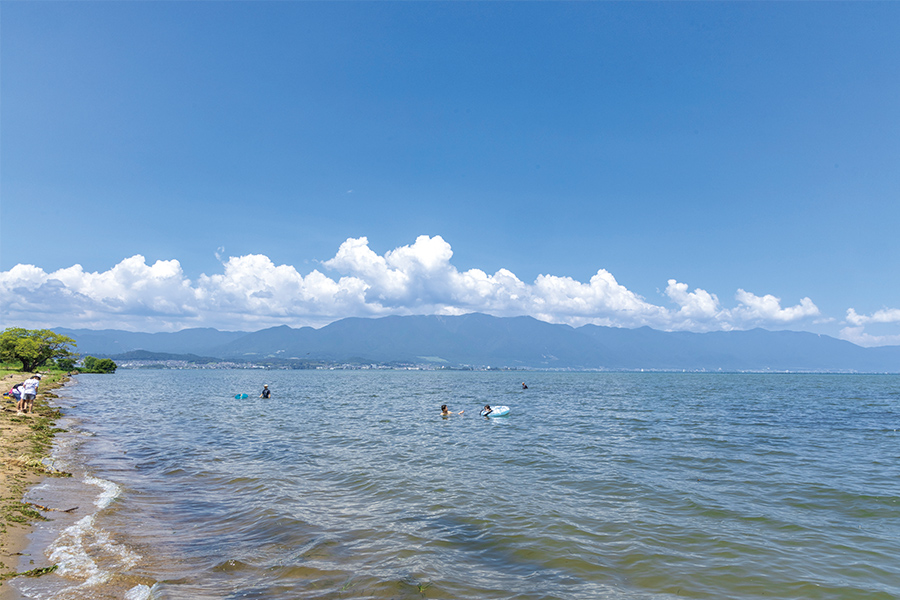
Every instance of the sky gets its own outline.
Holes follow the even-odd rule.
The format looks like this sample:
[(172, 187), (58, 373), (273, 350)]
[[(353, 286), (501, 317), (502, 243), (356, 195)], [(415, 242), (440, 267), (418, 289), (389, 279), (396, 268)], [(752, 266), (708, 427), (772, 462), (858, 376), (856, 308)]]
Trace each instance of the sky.
[(867, 346), (900, 345), (900, 2), (90, 2), (4, 2), (0, 3), (0, 326), (173, 331), (196, 326), (249, 332), (278, 325), (319, 327), (344, 317), (482, 312), (499, 316), (529, 315), (549, 322), (700, 332), (758, 328), (823, 333)]

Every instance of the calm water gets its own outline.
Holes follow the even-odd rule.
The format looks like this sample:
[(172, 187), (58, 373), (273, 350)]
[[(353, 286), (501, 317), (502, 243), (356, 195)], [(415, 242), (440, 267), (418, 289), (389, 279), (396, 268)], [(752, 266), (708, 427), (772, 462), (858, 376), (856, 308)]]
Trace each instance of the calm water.
[[(52, 479), (32, 492), (30, 500), (61, 509), (79, 506), (73, 513), (48, 513), (54, 520), (38, 527), (20, 569), (59, 563), (57, 574), (12, 583), (23, 597), (160, 599), (249, 598), (643, 599), (692, 598), (900, 598), (900, 376), (432, 372), (123, 371), (111, 376), (82, 376), (62, 394), (70, 432), (59, 436), (56, 466), (76, 473), (72, 480)], [(511, 406), (510, 417), (487, 420), (477, 414), (485, 403)], [(466, 414), (444, 419), (437, 414), (443, 403)], [(274, 390), (270, 402), (255, 400), (264, 382)]]

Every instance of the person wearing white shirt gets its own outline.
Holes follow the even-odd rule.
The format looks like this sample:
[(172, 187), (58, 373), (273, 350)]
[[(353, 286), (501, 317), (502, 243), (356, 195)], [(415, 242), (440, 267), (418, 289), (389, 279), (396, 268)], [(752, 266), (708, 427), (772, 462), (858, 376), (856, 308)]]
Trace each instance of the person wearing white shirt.
[(40, 375), (34, 375), (23, 383), (22, 393), (22, 397), (17, 406), (17, 411), (26, 413), (33, 412), (33, 407), (40, 381)]

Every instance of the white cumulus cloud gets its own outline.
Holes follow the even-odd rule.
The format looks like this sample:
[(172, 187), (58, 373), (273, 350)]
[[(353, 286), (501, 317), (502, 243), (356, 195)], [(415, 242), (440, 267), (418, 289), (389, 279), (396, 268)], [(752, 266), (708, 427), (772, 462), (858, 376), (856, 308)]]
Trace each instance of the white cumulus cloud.
[[(351, 238), (342, 243), (333, 258), (321, 262), (321, 268), (304, 275), (290, 265), (277, 265), (265, 255), (236, 256), (222, 261), (222, 272), (202, 275), (193, 280), (186, 277), (178, 260), (162, 260), (149, 264), (141, 254), (123, 260), (105, 272), (87, 272), (78, 264), (49, 273), (34, 265), (18, 265), (0, 275), (3, 326), (47, 327), (56, 326), (162, 331), (202, 326), (230, 329), (254, 330), (281, 324), (320, 326), (344, 317), (422, 314), (454, 315), (477, 311), (499, 316), (530, 315), (541, 320), (578, 326), (589, 323), (626, 327), (647, 326), (665, 330), (710, 331), (762, 326), (780, 326), (820, 315), (819, 310), (808, 297), (795, 306), (783, 307), (779, 298), (738, 290), (734, 308), (723, 307), (716, 294), (670, 279), (665, 290), (666, 306), (651, 302), (617, 282), (613, 274), (601, 268), (587, 282), (548, 273), (527, 284), (506, 268), (491, 274), (476, 268), (460, 272), (452, 263), (453, 249), (441, 236), (422, 236), (410, 245), (398, 247), (381, 255), (370, 249), (367, 237)], [(848, 315), (848, 322), (865, 317)]]
[(668, 297), (680, 307), (673, 319), (678, 322), (680, 329), (694, 330), (729, 329), (730, 313), (722, 308), (716, 295), (698, 288), (689, 293), (687, 284), (670, 279), (665, 292)]
[(870, 315), (858, 314), (855, 309), (851, 308), (847, 310), (846, 322), (848, 326), (840, 330), (839, 338), (864, 346), (900, 345), (900, 333), (889, 333), (881, 335), (871, 333), (866, 331), (866, 326), (879, 326), (900, 324), (900, 309), (885, 308), (875, 312)]
[(819, 310), (809, 298), (801, 299), (800, 304), (782, 309), (780, 299), (771, 295), (757, 296), (740, 288), (735, 296), (740, 305), (733, 313), (747, 323), (787, 323), (810, 317), (819, 316)]
[(846, 321), (852, 325), (859, 326), (869, 323), (900, 323), (900, 309), (882, 309), (870, 315), (860, 315), (851, 307), (847, 312)]

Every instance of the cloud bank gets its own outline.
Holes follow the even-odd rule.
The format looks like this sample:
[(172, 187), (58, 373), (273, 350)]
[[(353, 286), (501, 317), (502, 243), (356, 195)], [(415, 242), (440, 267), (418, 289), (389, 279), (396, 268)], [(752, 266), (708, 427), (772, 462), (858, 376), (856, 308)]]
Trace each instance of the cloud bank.
[(871, 324), (893, 324), (900, 325), (900, 309), (884, 309), (877, 311), (871, 315), (860, 315), (851, 307), (847, 312), (845, 322), (849, 325), (840, 331), (841, 338), (863, 346), (900, 345), (900, 334), (890, 335), (873, 335), (865, 332), (865, 326)]
[[(793, 306), (783, 307), (779, 298), (737, 289), (734, 306), (725, 308), (716, 295), (670, 278), (658, 305), (620, 285), (612, 274), (602, 268), (586, 282), (556, 275), (540, 275), (530, 284), (504, 268), (491, 275), (479, 269), (460, 271), (452, 265), (452, 246), (439, 236), (420, 236), (415, 242), (380, 255), (369, 248), (367, 237), (346, 239), (334, 256), (305, 276), (290, 265), (276, 265), (263, 254), (224, 258), (222, 272), (188, 279), (177, 260), (160, 260), (151, 265), (139, 254), (126, 259), (104, 272), (87, 272), (79, 265), (48, 273), (37, 266), (22, 264), (0, 274), (3, 326), (111, 328), (145, 331), (172, 331), (190, 327), (212, 327), (228, 330), (256, 330), (276, 325), (321, 326), (344, 317), (427, 314), (450, 315), (481, 312), (497, 316), (529, 315), (541, 320), (578, 326), (588, 323), (624, 327), (648, 326), (666, 331), (705, 331), (743, 329), (759, 326), (780, 327), (819, 317), (821, 312), (808, 297)], [(866, 340), (863, 328), (868, 321), (900, 320), (900, 311), (882, 311), (866, 318), (850, 310), (847, 319), (847, 335)]]

